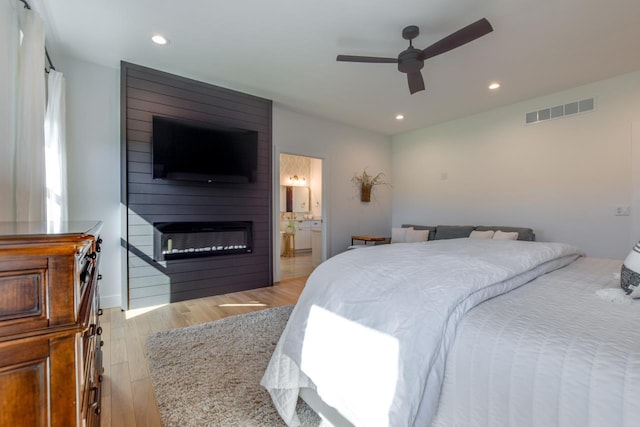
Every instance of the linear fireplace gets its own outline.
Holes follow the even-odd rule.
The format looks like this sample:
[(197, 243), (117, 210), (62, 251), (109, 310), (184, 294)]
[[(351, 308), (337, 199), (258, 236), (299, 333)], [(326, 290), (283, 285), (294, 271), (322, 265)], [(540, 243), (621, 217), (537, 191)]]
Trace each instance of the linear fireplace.
[(252, 253), (252, 222), (238, 221), (228, 222), (170, 222), (154, 223), (154, 260), (159, 261), (212, 256)]

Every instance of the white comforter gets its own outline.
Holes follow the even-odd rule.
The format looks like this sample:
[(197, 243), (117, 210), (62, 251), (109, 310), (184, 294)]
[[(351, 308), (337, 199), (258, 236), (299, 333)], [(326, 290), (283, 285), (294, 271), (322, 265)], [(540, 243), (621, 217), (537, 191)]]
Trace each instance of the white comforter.
[(527, 285), (478, 306), (469, 312), (459, 324), (455, 340), (447, 359), (447, 366), (438, 409), (432, 427), (473, 427), (480, 426), (503, 427), (634, 427), (640, 425), (640, 330), (637, 326), (640, 316), (640, 301), (626, 299), (616, 302), (598, 296), (604, 290), (621, 295), (620, 282), (612, 274), (620, 271), (621, 261), (589, 258), (583, 258), (564, 268), (539, 278)]
[(283, 333), (261, 383), (269, 392), (282, 418), (290, 426), (299, 425), (295, 410), (299, 388), (315, 387), (321, 398), (357, 426), (427, 426), (434, 415), (443, 378), (446, 355), (454, 337), (457, 323), (467, 311), (481, 302), (515, 288), (542, 274), (566, 265), (582, 254), (571, 246), (555, 243), (457, 239), (423, 243), (384, 245), (350, 251), (337, 256), (320, 265), (310, 277)]

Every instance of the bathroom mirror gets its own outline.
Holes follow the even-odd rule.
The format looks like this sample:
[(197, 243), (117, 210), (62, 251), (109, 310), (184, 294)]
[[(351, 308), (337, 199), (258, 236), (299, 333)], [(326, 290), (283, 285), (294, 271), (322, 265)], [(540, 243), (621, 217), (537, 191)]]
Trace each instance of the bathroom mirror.
[(303, 212), (305, 213), (310, 211), (310, 203), (309, 188), (301, 186), (281, 186), (280, 196), (281, 206), (281, 212)]

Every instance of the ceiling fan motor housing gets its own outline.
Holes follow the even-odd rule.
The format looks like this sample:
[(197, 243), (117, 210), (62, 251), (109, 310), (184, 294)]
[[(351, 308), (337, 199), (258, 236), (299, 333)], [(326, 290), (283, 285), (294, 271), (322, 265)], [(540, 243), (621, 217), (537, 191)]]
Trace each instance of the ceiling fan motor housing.
[(421, 57), (422, 53), (422, 50), (413, 47), (409, 47), (409, 48), (399, 54), (398, 59), (398, 70), (403, 73), (411, 73), (416, 72), (420, 70), (424, 67), (424, 61)]

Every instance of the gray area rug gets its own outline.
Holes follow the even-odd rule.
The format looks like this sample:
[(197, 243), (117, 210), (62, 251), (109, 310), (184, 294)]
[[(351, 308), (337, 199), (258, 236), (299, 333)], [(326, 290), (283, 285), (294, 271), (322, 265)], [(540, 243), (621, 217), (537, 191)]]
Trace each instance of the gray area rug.
[[(240, 426), (244, 427), (281, 426), (285, 425), (277, 413), (266, 390), (259, 384), (273, 351), (289, 317), (293, 305), (271, 308), (248, 314), (233, 316), (205, 324), (166, 331), (147, 337), (146, 346), (150, 374), (161, 416), (164, 426)], [(320, 419), (304, 402), (300, 401), (297, 408), (302, 424), (309, 427), (323, 425)]]

